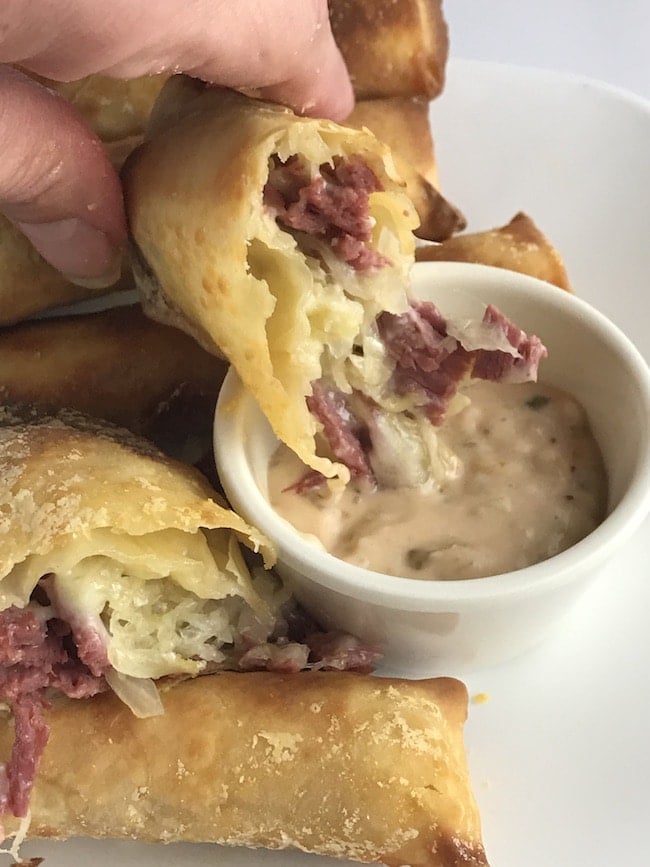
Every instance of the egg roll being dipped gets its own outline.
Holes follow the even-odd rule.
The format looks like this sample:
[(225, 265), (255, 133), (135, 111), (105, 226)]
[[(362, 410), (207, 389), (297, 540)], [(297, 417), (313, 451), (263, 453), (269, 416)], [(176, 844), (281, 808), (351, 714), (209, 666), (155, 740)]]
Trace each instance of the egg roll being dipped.
[(279, 438), (291, 446), (307, 465), (331, 477), (343, 468), (316, 453), (315, 436), (319, 425), (304, 400), (323, 376), (345, 386), (365, 359), (354, 350), (362, 331), (373, 331), (376, 317), (383, 309), (399, 314), (408, 308), (405, 290), (414, 253), (415, 210), (406, 195), (389, 149), (366, 130), (349, 129), (329, 121), (298, 117), (287, 109), (177, 76), (167, 83), (153, 112), (149, 139), (131, 155), (122, 174), (134, 252), (133, 268), (147, 314), (189, 331), (206, 349), (226, 355), (266, 413)]
[[(260, 672), (244, 674), (225, 673), (184, 682), (163, 693), (164, 716), (136, 720), (113, 696), (103, 695), (85, 702), (61, 702), (46, 716), (52, 732), (32, 798), (32, 836), (61, 837), (79, 836), (133, 838), (148, 841), (195, 841), (278, 849), (292, 848), (348, 860), (420, 867), (487, 867), (477, 807), (471, 790), (463, 742), (463, 725), (467, 711), (467, 692), (459, 681), (447, 678), (419, 681), (388, 679), (350, 673), (306, 672), (294, 675)], [(8, 749), (9, 733), (0, 727), (0, 755)]]
[(301, 487), (323, 484), (324, 476), (395, 487), (439, 482), (454, 470), (453, 459), (442, 447), (435, 432), (455, 398), (457, 386), (469, 375), (522, 381), (534, 377), (544, 347), (508, 321), (499, 311), (486, 309), (483, 323), (448, 322), (431, 302), (421, 303), (410, 295), (410, 268), (414, 259), (415, 212), (397, 172), (391, 151), (368, 131), (296, 116), (289, 110), (179, 77), (168, 81), (155, 108), (147, 140), (127, 161), (123, 175), (136, 278), (147, 314), (186, 330), (209, 350), (225, 354), (281, 439), (313, 471), (300, 482)]

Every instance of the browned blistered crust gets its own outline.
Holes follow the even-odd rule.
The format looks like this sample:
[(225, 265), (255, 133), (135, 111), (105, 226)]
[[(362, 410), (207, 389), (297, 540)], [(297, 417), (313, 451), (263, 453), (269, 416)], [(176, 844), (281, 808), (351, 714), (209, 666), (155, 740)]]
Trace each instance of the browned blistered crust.
[(346, 120), (346, 124), (358, 128), (366, 127), (380, 140), (390, 147), (399, 173), (405, 182), (407, 194), (415, 206), (421, 224), (414, 234), (425, 240), (442, 241), (465, 228), (466, 222), (461, 212), (438, 191), (438, 175), (434, 145), (429, 122), (429, 100), (423, 97), (392, 97), (357, 101), (353, 112)]
[(526, 274), (556, 285), (564, 290), (572, 291), (563, 260), (559, 252), (529, 216), (520, 211), (504, 226), (480, 232), (456, 236), (436, 245), (421, 247), (416, 250), (416, 259), (420, 261), (447, 261), (472, 262), (504, 268)]
[(139, 305), (130, 305), (90, 314), (46, 319), (21, 324), (0, 332), (0, 403), (32, 403), (49, 412), (69, 407), (94, 417), (104, 419), (150, 438), (174, 456), (185, 456), (189, 438), (201, 448), (211, 441), (212, 424), (217, 395), (227, 368), (225, 363), (206, 352), (184, 333), (146, 318)]
[(330, 19), (333, 32), (348, 67), (356, 95), (360, 99), (395, 96), (424, 96), (431, 99), (440, 94), (444, 86), (449, 43), (447, 27), (443, 14), (441, 0), (329, 0)]
[(236, 515), (216, 502), (214, 492), (203, 476), (192, 468), (167, 458), (151, 444), (127, 431), (67, 410), (48, 417), (33, 407), (0, 407), (0, 578), (9, 574), (14, 566), (33, 554), (46, 554), (73, 539), (87, 536), (93, 529), (108, 528), (116, 533), (136, 536), (172, 528), (192, 533), (202, 528), (231, 528), (252, 547), (264, 546), (264, 540)]
[[(348, 673), (318, 672), (286, 675), (267, 673), (226, 673), (181, 683), (164, 694), (165, 715), (139, 721), (113, 696), (56, 705), (48, 716), (52, 731), (32, 797), (32, 836), (79, 836), (131, 838), (150, 841), (200, 841), (268, 848), (292, 848), (346, 859), (416, 867), (486, 867), (478, 814), (469, 783), (463, 743), (463, 726), (468, 705), (464, 684), (448, 678), (419, 681), (384, 679)], [(6, 728), (0, 738), (4, 756), (11, 738)]]

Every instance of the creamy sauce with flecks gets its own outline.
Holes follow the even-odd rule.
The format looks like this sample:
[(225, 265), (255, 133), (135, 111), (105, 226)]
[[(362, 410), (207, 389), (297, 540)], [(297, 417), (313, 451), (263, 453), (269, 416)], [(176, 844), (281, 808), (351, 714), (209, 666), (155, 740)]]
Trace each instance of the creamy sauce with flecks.
[(333, 556), (375, 571), (409, 578), (447, 580), (482, 577), (518, 569), (546, 559), (570, 547), (591, 532), (605, 517), (607, 486), (603, 461), (582, 407), (572, 397), (555, 388), (537, 383), (510, 385), (478, 381), (464, 391), (472, 402), (442, 425), (437, 435), (459, 459), (456, 475), (438, 489), (406, 488), (360, 490), (351, 483), (342, 492), (330, 493), (326, 486), (303, 495), (287, 489), (304, 476), (305, 468), (285, 445), (278, 448), (269, 466), (269, 497), (276, 510), (302, 533), (315, 536)]

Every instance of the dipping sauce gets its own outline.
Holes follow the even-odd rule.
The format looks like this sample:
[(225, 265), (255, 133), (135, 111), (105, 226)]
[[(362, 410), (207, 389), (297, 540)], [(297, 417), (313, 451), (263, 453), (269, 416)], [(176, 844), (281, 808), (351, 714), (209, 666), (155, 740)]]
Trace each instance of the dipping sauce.
[(307, 493), (286, 490), (304, 476), (305, 467), (287, 447), (279, 446), (269, 468), (269, 497), (274, 509), (302, 533), (315, 536), (332, 555), (357, 565), (390, 575), (429, 580), (477, 578), (519, 569), (546, 559), (570, 547), (590, 533), (605, 518), (607, 486), (603, 460), (582, 408), (575, 399), (560, 390), (539, 383), (511, 384), (476, 381), (463, 390), (471, 403), (439, 427), (438, 437), (457, 457), (455, 471), (437, 488), (358, 489), (351, 483), (342, 491), (332, 494), (326, 486)]

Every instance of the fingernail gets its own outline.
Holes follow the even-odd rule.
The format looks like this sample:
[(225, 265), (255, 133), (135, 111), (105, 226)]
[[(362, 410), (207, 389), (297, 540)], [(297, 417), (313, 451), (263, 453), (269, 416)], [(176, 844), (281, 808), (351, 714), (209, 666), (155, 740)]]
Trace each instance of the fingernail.
[(75, 275), (65, 273), (64, 276), (71, 282), (78, 286), (91, 290), (98, 290), (112, 287), (122, 277), (123, 259), (122, 253), (118, 253), (114, 258), (112, 267), (103, 274), (96, 277), (82, 277)]
[(71, 218), (48, 223), (18, 223), (19, 227), (29, 239), (40, 254), (54, 267), (65, 275), (71, 282), (89, 289), (109, 288), (120, 276), (122, 255), (105, 233), (77, 218)]

